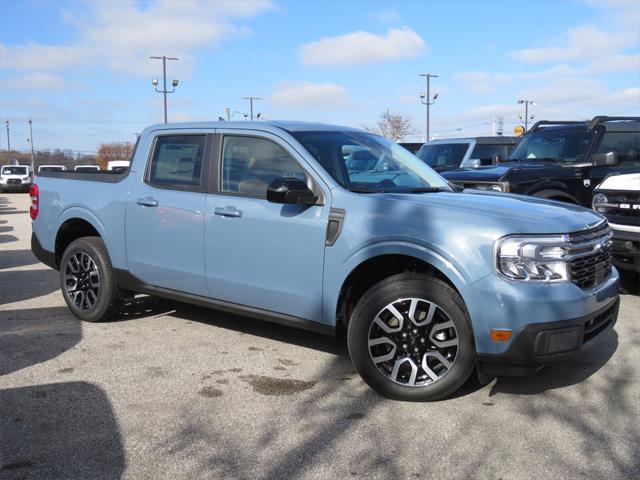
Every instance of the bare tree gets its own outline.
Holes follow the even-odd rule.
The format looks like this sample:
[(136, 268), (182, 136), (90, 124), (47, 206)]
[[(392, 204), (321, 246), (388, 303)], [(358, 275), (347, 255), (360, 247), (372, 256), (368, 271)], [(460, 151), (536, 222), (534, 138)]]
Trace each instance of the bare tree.
[(122, 160), (129, 160), (133, 151), (133, 147), (131, 143), (127, 142), (125, 143), (117, 143), (101, 144), (98, 152), (97, 163), (102, 170), (106, 170), (109, 161)]
[(363, 126), (367, 131), (378, 134), (394, 142), (400, 141), (408, 135), (415, 133), (415, 130), (412, 126), (410, 120), (399, 113), (390, 112), (392, 111), (388, 108), (382, 112), (378, 121), (377, 126), (373, 127), (367, 126)]

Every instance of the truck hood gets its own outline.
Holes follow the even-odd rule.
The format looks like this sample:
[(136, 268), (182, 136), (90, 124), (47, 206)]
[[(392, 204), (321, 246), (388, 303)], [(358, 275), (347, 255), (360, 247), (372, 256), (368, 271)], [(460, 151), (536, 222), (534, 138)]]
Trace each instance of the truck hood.
[(444, 192), (417, 194), (386, 194), (387, 198), (391, 201), (409, 202), (431, 208), (451, 210), (450, 218), (455, 222), (457, 218), (463, 220), (466, 215), (483, 216), (510, 225), (514, 233), (537, 234), (560, 234), (578, 231), (589, 228), (604, 219), (600, 214), (580, 206), (521, 195), (471, 190), (466, 190), (462, 192)]
[(541, 161), (534, 162), (516, 162), (488, 167), (468, 168), (459, 168), (441, 173), (443, 177), (450, 181), (472, 183), (475, 181), (482, 182), (500, 181), (504, 180), (508, 173), (514, 170), (526, 168), (528, 170), (543, 169), (547, 170), (551, 167), (558, 167), (559, 164)]
[(640, 173), (632, 173), (634, 174), (613, 175), (606, 178), (601, 184), (596, 187), (596, 189), (601, 190), (631, 191), (640, 192)]

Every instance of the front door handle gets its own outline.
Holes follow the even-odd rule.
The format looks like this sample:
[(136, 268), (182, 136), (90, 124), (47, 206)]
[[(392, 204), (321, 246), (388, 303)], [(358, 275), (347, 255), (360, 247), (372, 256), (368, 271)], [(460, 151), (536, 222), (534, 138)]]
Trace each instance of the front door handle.
[(239, 210), (232, 206), (228, 206), (224, 207), (218, 207), (214, 208), (214, 214), (217, 215), (228, 217), (235, 217), (237, 218), (242, 216), (242, 210)]
[(157, 200), (151, 197), (148, 197), (144, 198), (139, 198), (136, 200), (136, 204), (143, 206), (152, 207), (158, 207), (159, 203)]

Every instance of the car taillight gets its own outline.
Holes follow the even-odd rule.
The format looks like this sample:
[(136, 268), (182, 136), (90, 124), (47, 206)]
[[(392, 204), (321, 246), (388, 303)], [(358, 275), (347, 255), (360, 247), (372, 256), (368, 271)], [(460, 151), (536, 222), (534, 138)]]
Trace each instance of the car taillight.
[(29, 189), (29, 194), (31, 198), (32, 204), (30, 207), (29, 211), (31, 219), (34, 220), (37, 218), (39, 211), (39, 189), (37, 184), (32, 184)]

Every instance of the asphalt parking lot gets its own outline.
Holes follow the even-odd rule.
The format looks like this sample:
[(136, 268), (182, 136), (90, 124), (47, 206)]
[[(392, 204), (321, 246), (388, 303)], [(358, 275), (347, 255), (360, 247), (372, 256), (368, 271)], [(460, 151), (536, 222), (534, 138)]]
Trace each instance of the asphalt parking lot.
[(0, 479), (80, 478), (84, 479), (301, 478), (476, 478), (499, 479), (546, 478), (639, 478), (640, 467), (640, 296), (623, 295), (616, 329), (594, 342), (581, 358), (525, 378), (500, 378), (483, 387), (472, 381), (452, 398), (429, 404), (404, 403), (380, 398), (359, 379), (340, 340), (179, 304), (142, 297), (117, 321), (100, 324), (79, 323), (68, 311), (59, 292), (57, 273), (38, 262), (30, 251), (29, 197), (24, 194), (0, 194)]

